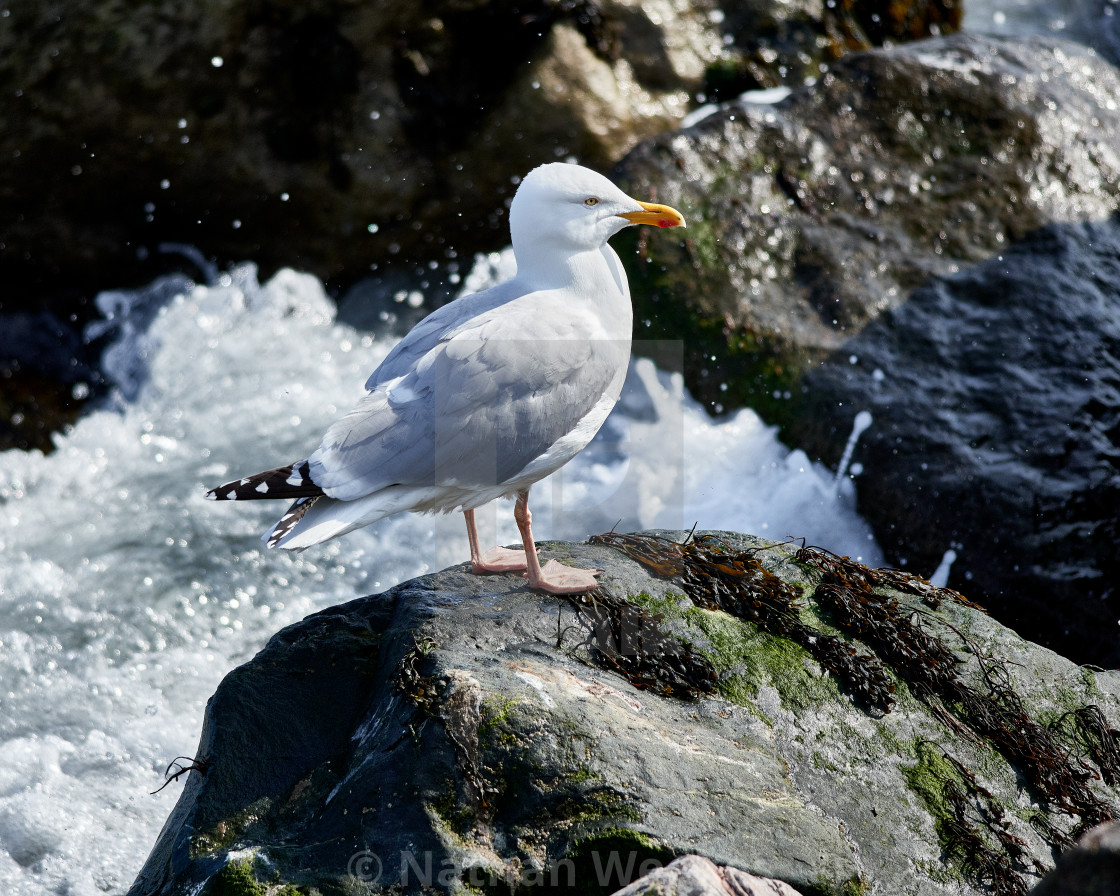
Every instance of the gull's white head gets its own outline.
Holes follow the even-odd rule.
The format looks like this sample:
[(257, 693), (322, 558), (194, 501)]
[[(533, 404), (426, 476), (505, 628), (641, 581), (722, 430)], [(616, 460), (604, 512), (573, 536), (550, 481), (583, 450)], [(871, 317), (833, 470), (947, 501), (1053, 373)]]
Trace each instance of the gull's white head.
[(631, 224), (652, 224), (663, 227), (683, 226), (684, 220), (679, 212), (667, 206), (641, 202), (630, 197), (605, 177), (591, 170), (574, 164), (549, 163), (532, 170), (521, 182), (510, 207), (510, 230), (515, 254), (521, 259), (525, 252), (557, 251), (568, 254), (602, 248), (610, 237)]

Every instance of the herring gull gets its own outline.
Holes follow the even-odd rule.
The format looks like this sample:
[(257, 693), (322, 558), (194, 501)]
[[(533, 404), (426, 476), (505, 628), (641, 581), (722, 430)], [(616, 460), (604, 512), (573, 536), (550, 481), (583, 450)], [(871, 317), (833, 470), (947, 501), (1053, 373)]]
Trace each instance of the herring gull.
[[(599, 571), (568, 567), (552, 559), (541, 566), (532, 536), (528, 498), (531, 485), (563, 466), (588, 444), (607, 417), (621, 391), (631, 352), (632, 311), (626, 274), (608, 239), (633, 223), (670, 227), (684, 225), (682, 214), (667, 206), (634, 200), (600, 174), (573, 164), (553, 163), (535, 168), (520, 182), (508, 214), (517, 275), (498, 286), (459, 298), (428, 315), (397, 344), (365, 383), (366, 393), (354, 409), (328, 429), (317, 450), (297, 462), (220, 485), (206, 494), (215, 500), (294, 499), (292, 506), (264, 537), (269, 547), (301, 550), (400, 512), (464, 511), (474, 573), (524, 572), (531, 587), (559, 595), (595, 589)], [(479, 549), (474, 509), (502, 496), (516, 496), (514, 514), (524, 549)]]

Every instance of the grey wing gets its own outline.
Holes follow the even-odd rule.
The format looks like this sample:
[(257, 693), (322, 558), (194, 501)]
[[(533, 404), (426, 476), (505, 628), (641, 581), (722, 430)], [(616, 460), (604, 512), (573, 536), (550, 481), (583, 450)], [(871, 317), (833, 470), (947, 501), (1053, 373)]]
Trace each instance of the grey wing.
[(518, 293), (517, 281), (508, 281), (490, 289), (461, 297), (437, 309), (422, 320), (394, 347), (366, 382), (365, 388), (370, 391), (376, 390), (385, 384), (406, 375), (413, 370), (427, 354), (462, 328), (471, 326), (472, 322), (491, 313), (494, 309), (516, 297)]
[(425, 410), (424, 401), (412, 401), (403, 406), (394, 406), (387, 392), (374, 390), (363, 397), (351, 412), (329, 428), (319, 447), (308, 459), (310, 477), (329, 497), (345, 501), (358, 499), (393, 484), (417, 484), (432, 480), (434, 467), (431, 462), (431, 414)]
[[(509, 481), (572, 433), (605, 396), (615, 401), (629, 357), (629, 344), (588, 338), (577, 331), (544, 338), (469, 338), (454, 340), (444, 357), (451, 378), (445, 395), (437, 395), (436, 410), (438, 455), (443, 473), (456, 481), (486, 486)], [(570, 458), (595, 432), (590, 430), (582, 444), (576, 445), (560, 463)]]
[(366, 381), (367, 393), (351, 411), (329, 428), (317, 450), (309, 458), (311, 479), (333, 498), (353, 501), (387, 486), (432, 484), (434, 480), (434, 443), (433, 390), (421, 373), (438, 353), (441, 345), (460, 329), (518, 294), (512, 283), (505, 283), (486, 291), (462, 297), (430, 313), (395, 346)]
[(312, 477), (330, 496), (349, 501), (390, 485), (422, 486), (446, 485), (481, 489), (508, 481), (570, 433), (612, 388), (616, 399), (629, 354), (629, 344), (590, 340), (590, 328), (558, 317), (542, 323), (539, 308), (505, 306), (500, 315), (481, 313), (410, 361), (408, 371), (392, 377), (401, 367), (380, 371), (380, 388), (368, 394), (351, 413), (332, 427), (310, 460)]

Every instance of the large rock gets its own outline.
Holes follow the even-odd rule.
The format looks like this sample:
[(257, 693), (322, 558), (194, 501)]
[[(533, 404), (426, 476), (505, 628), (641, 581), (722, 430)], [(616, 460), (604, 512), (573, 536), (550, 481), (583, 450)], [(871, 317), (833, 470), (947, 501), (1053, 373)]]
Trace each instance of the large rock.
[(0, 225), (0, 267), (9, 305), (29, 293), (126, 285), (158, 266), (138, 264), (165, 241), (189, 244), (224, 262), (253, 260), (267, 270), (294, 265), (339, 282), (354, 281), (375, 266), (445, 262), (504, 245), (503, 203), (512, 194), (514, 178), (540, 162), (573, 155), (592, 167), (607, 168), (641, 138), (677, 125), (697, 96), (766, 83), (796, 83), (850, 48), (919, 36), (960, 23), (957, 0), (896, 4), (840, 4), (651, 0), (529, 1), (514, 7), (476, 2), (336, 2), (231, 4), (214, 0), (126, 5), (62, 0), (51, 5), (15, 3), (0, 20), (0, 191), (7, 210)]
[(781, 3), (734, 0), (719, 2), (727, 49), (718, 61), (708, 69), (704, 86), (707, 101), (729, 101), (744, 91), (785, 85), (796, 86), (817, 78), (847, 52), (955, 32), (961, 27), (963, 12), (961, 0), (912, 0), (903, 3), (885, 0), (841, 0), (824, 4), (811, 0), (785, 0)]
[(1049, 226), (1015, 243), (999, 256), (913, 291), (905, 304), (875, 322), (807, 377), (803, 412), (789, 432), (811, 454), (835, 463), (857, 411), (870, 411), (874, 419), (853, 456), (867, 471), (857, 481), (859, 507), (891, 560), (914, 569), (934, 569), (946, 549), (957, 552), (952, 579), (1018, 632), (1075, 660), (1120, 667), (1120, 594), (1114, 586), (1120, 576), (1120, 271), (1120, 215), (1102, 222)]
[(1082, 837), (1074, 848), (1063, 854), (1054, 870), (1050, 873), (1031, 891), (1033, 896), (1112, 896), (1120, 891), (1120, 824), (1111, 822), (1095, 828)]
[(1120, 660), (1120, 598), (1113, 587), (1120, 519), (1117, 466), (1118, 325), (1115, 211), (1120, 205), (1120, 72), (1083, 47), (1039, 38), (1014, 41), (959, 35), (845, 57), (816, 88), (800, 90), (775, 107), (731, 103), (689, 130), (644, 143), (620, 167), (621, 178), (637, 193), (659, 184), (661, 197), (691, 216), (684, 242), (646, 234), (630, 273), (638, 319), (652, 338), (685, 338), (685, 375), (693, 392), (719, 410), (748, 403), (784, 427), (785, 440), (832, 464), (840, 457), (857, 411), (870, 409), (875, 419), (856, 456), (868, 473), (858, 480), (859, 506), (891, 562), (930, 572), (949, 548), (959, 556), (952, 575), (1016, 630), (1079, 660), (1114, 665)]
[[(569, 156), (606, 170), (642, 137), (675, 127), (695, 102), (763, 84), (798, 82), (847, 50), (953, 26), (960, 13), (956, 0), (849, 4), (734, 2), (669, 0), (529, 1), (515, 7), (477, 2), (337, 2), (233, 4), (208, 0), (131, 5), (63, 0), (52, 4), (15, 4), (0, 17), (0, 273), (0, 331), (20, 326), (11, 313), (51, 314), (77, 334), (96, 312), (90, 300), (98, 289), (138, 285), (174, 268), (206, 280), (213, 265), (251, 260), (267, 273), (283, 265), (312, 271), (339, 291), (369, 275), (374, 285), (361, 294), (383, 303), (398, 292), (424, 291), (428, 310), (453, 296), (463, 260), (507, 244), (504, 208), (519, 176), (540, 162)], [(6, 353), (0, 344), (0, 370), (13, 396), (0, 404), (0, 419), (17, 418), (10, 433), (0, 421), (0, 446), (51, 448), (50, 433), (78, 415), (84, 402), (69, 397), (73, 383)], [(872, 18), (891, 27), (868, 31)]]
[[(321, 2), (232, 4), (213, 0), (128, 4), (63, 0), (54, 4), (15, 3), (0, 16), (0, 231), (0, 332), (18, 334), (28, 315), (63, 322), (62, 344), (73, 343), (97, 310), (90, 301), (97, 290), (138, 285), (173, 267), (207, 280), (207, 257), (224, 263), (254, 260), (267, 272), (286, 265), (312, 271), (335, 287), (392, 267), (385, 285), (391, 297), (401, 276), (410, 278), (406, 291), (419, 288), (415, 268), (439, 261), (444, 279), (477, 250), (495, 250), (509, 242), (504, 207), (516, 185), (513, 178), (541, 162), (572, 154), (604, 169), (641, 138), (679, 122), (709, 63), (724, 51), (717, 22), (684, 2), (572, 4), (533, 0), (516, 9), (484, 3)], [(83, 406), (71, 368), (55, 371), (56, 348), (29, 359), (0, 341), (0, 375), (7, 385), (0, 406), (0, 447), (52, 448), (51, 433), (74, 419)], [(96, 350), (78, 349), (62, 360), (96, 364)], [(83, 376), (82, 395), (97, 381)]]
[(280, 265), (300, 266), (324, 278), (357, 279), (377, 262), (442, 260), (505, 244), (503, 205), (517, 186), (512, 179), (540, 162), (574, 154), (592, 166), (607, 167), (640, 138), (672, 126), (686, 111), (708, 65), (724, 51), (718, 24), (709, 19), (710, 4), (612, 2), (571, 4), (532, 0), (516, 9), (482, 3), (333, 2), (232, 4), (207, 0), (133, 5), (63, 0), (52, 5), (16, 4), (0, 20), (0, 195), (5, 201), (0, 268), (9, 304), (22, 295), (66, 287), (119, 286), (134, 273), (137, 253), (153, 253), (162, 241), (186, 243), (222, 260), (254, 260), (268, 271)]
[(255, 659), (229, 675), (209, 703), (194, 770), (131, 894), (185, 894), (236, 882), (288, 883), (329, 893), (506, 886), (571, 885), (585, 892), (607, 893), (688, 853), (813, 894), (879, 892), (921, 896), (1024, 892), (1078, 830), (1115, 816), (1120, 807), (1114, 727), (1120, 719), (1120, 675), (1083, 669), (1022, 639), (953, 595), (897, 573), (877, 573), (818, 551), (719, 533), (682, 548), (664, 538), (605, 536), (595, 545), (543, 544), (543, 554), (604, 569), (601, 592), (572, 602), (532, 593), (514, 576), (474, 577), (459, 566), (309, 617), (279, 633)]
[(772, 419), (785, 422), (805, 371), (838, 349), (881, 313), (902, 304), (916, 287), (990, 258), (1047, 223), (1104, 219), (1120, 206), (1120, 105), (1120, 72), (1081, 46), (1041, 38), (1011, 41), (962, 34), (846, 56), (814, 86), (798, 89), (778, 105), (729, 102), (688, 130), (644, 142), (625, 159), (616, 173), (635, 194), (653, 193), (684, 211), (690, 224), (682, 239), (657, 234), (623, 235), (641, 241), (641, 256), (622, 252), (629, 262), (640, 336), (686, 340), (685, 378), (693, 393), (717, 409), (750, 404)]

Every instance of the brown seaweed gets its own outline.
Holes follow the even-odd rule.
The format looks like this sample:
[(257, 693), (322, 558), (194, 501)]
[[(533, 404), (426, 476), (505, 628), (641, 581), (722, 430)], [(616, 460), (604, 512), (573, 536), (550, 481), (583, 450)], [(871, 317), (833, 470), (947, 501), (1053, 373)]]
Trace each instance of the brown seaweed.
[(686, 595), (695, 605), (705, 609), (722, 611), (757, 625), (761, 631), (792, 640), (804, 648), (852, 695), (867, 705), (881, 711), (888, 711), (893, 704), (894, 684), (876, 657), (859, 652), (841, 638), (823, 633), (801, 620), (801, 589), (784, 581), (766, 570), (750, 551), (732, 550), (711, 536), (702, 536), (683, 545), (656, 536), (607, 534), (591, 538), (591, 543), (611, 545), (620, 549), (660, 577), (679, 579)]
[[(847, 636), (867, 644), (874, 654), (864, 654), (842, 639), (815, 629), (801, 618), (802, 589), (773, 576), (757, 559), (762, 548), (731, 548), (714, 536), (701, 536), (682, 545), (656, 536), (608, 534), (592, 538), (592, 542), (617, 547), (660, 577), (676, 579), (692, 603), (755, 623), (760, 630), (800, 643), (859, 700), (883, 712), (892, 709), (894, 686), (885, 669), (890, 668), (916, 697), (957, 734), (993, 745), (1021, 775), (1050, 815), (1038, 812), (1030, 821), (1056, 852), (1066, 849), (1080, 833), (1115, 816), (1113, 809), (1088, 787), (1091, 780), (1099, 777), (1112, 787), (1120, 782), (1120, 731), (1110, 728), (1099, 707), (1085, 706), (1065, 714), (1048, 727), (1031, 718), (1016, 690), (1006, 666), (949, 623), (938, 620), (961, 641), (956, 649), (929, 629), (925, 612), (908, 607), (875, 588), (890, 588), (920, 597), (926, 605), (937, 609), (944, 599), (981, 610), (959, 593), (898, 569), (875, 569), (820, 548), (803, 545), (793, 555), (816, 582), (811, 598), (828, 620)], [(1045, 870), (1030, 858), (1025, 842), (1011, 833), (1009, 823), (995, 799), (960, 762), (950, 759), (960, 775), (943, 785), (942, 796), (950, 811), (939, 822), (951, 846), (949, 851), (978, 886), (1001, 896), (1019, 896), (1027, 891), (1021, 872)], [(973, 686), (962, 675), (961, 645), (974, 659), (981, 684)], [(1055, 811), (1070, 817), (1073, 823), (1067, 835), (1050, 818)]]
[(714, 690), (717, 678), (713, 665), (690, 645), (661, 628), (662, 617), (650, 613), (628, 601), (614, 596), (604, 586), (589, 594), (573, 595), (568, 598), (589, 624), (589, 631), (583, 643), (598, 664), (621, 675), (637, 688), (680, 699), (695, 699)]

